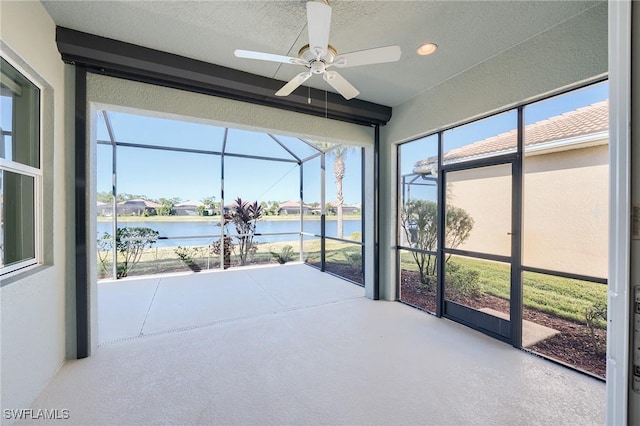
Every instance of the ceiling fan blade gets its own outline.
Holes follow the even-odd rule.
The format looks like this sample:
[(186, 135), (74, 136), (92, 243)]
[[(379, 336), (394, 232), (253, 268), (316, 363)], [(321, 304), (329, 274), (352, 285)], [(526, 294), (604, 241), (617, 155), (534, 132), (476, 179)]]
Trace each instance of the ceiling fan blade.
[(357, 96), (360, 92), (343, 77), (335, 71), (326, 71), (323, 76), (324, 80), (329, 84), (337, 91), (347, 100), (351, 99)]
[(309, 42), (310, 50), (315, 54), (318, 59), (326, 53), (328, 48), (331, 19), (331, 7), (327, 4), (321, 2), (311, 1), (307, 1), (307, 15)]
[(279, 90), (274, 94), (277, 96), (287, 96), (290, 94), (303, 83), (312, 76), (312, 72), (304, 72), (299, 74), (292, 79), (287, 83)]
[(234, 55), (239, 58), (243, 58), (260, 60), (276, 62), (284, 63), (297, 64), (300, 62), (299, 58), (290, 57), (286, 56), (267, 53), (261, 52), (242, 50), (235, 50)]
[(332, 65), (343, 68), (360, 66), (364, 65), (380, 63), (393, 62), (398, 61), (401, 56), (401, 50), (399, 46), (396, 45), (370, 49), (347, 53), (340, 55), (333, 61)]

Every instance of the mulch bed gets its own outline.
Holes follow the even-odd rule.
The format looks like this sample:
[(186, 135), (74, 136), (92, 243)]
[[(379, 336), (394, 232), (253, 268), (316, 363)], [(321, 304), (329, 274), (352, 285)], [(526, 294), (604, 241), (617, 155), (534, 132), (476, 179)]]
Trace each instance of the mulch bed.
[[(526, 349), (541, 355), (561, 362), (601, 378), (605, 378), (606, 368), (605, 354), (595, 355), (593, 340), (586, 325), (567, 320), (536, 310), (523, 307), (523, 319), (561, 331), (559, 335), (547, 339)], [(401, 276), (401, 301), (435, 314), (436, 308), (436, 295), (435, 291), (428, 292), (420, 288), (419, 273), (403, 270)], [(477, 298), (457, 298), (455, 302), (474, 308), (489, 308), (505, 313), (509, 313), (509, 301), (490, 295), (485, 295)], [(596, 337), (601, 348), (605, 348), (606, 340), (606, 329), (595, 329)]]
[[(337, 263), (327, 263), (325, 267), (326, 271), (334, 274), (344, 278), (353, 282), (361, 286), (364, 286), (364, 280), (363, 275), (361, 270), (350, 265), (341, 264)], [(321, 262), (306, 261), (305, 263), (321, 269)]]

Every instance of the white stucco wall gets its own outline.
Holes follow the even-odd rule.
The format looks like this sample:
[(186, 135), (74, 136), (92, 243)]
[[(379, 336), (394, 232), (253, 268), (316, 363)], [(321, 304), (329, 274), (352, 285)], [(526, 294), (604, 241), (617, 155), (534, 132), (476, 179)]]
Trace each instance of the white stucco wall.
[(66, 204), (65, 169), (68, 165), (66, 161), (64, 107), (64, 67), (55, 44), (55, 25), (39, 2), (12, 2), (2, 1), (0, 5), (0, 36), (3, 46), (3, 54), (33, 76), (35, 81), (44, 85), (43, 96), (42, 136), (42, 159), (44, 192), (43, 201), (44, 242), (43, 247), (44, 265), (33, 270), (4, 277), (0, 291), (1, 321), (0, 351), (1, 355), (1, 408), (18, 409), (27, 408), (40, 391), (54, 375), (66, 358), (66, 286), (72, 284), (65, 276), (67, 259), (74, 257), (67, 253), (67, 239), (74, 236), (65, 227), (65, 215), (69, 211)]
[[(395, 144), (424, 136), (460, 123), (534, 99), (593, 79), (607, 73), (607, 4), (603, 3), (462, 73), (394, 108), (391, 121), (382, 129), (381, 170), (381, 233), (380, 242), (383, 252), (395, 246), (396, 224), (395, 210), (397, 195), (397, 182), (395, 162), (396, 151)], [(381, 293), (385, 299), (396, 300), (394, 251), (381, 257)]]

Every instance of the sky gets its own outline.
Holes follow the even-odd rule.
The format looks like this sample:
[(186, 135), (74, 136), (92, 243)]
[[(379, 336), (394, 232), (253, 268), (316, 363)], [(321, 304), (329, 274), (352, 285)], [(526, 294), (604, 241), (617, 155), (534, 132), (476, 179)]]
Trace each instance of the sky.
[[(214, 196), (216, 200), (221, 200), (221, 156), (119, 146), (117, 150), (117, 180), (118, 192), (145, 196), (151, 199), (168, 198), (178, 198), (184, 201)], [(250, 201), (278, 201), (299, 200), (300, 182), (300, 169), (296, 162), (273, 161), (225, 156), (225, 169), (224, 184), (225, 204), (238, 197)], [(175, 146), (198, 150), (222, 151), (225, 129), (209, 125), (114, 112), (108, 113), (115, 139), (120, 142), (168, 147)], [(292, 156), (267, 134), (233, 129), (229, 129), (225, 152), (293, 160)], [(345, 157), (346, 172), (343, 181), (343, 196), (346, 204), (361, 203), (361, 148), (353, 148)], [(320, 159), (316, 158), (303, 164), (305, 203), (320, 202)], [(106, 192), (111, 190), (112, 146), (98, 145), (97, 158), (97, 192)], [(276, 136), (285, 146), (300, 158), (305, 158), (317, 152), (303, 142), (291, 137)], [(333, 156), (329, 154), (327, 158), (325, 179), (327, 203), (336, 199), (336, 187), (333, 166)], [(103, 116), (98, 114), (97, 140), (110, 140)]]

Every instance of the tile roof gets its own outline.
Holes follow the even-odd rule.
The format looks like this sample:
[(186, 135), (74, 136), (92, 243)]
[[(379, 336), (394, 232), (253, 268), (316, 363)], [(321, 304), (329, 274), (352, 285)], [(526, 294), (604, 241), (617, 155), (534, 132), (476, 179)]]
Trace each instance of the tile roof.
[(118, 205), (122, 206), (123, 205), (138, 205), (142, 204), (146, 207), (152, 208), (156, 208), (161, 206), (161, 204), (152, 201), (141, 199), (133, 199), (124, 201), (118, 203)]
[(195, 207), (204, 206), (204, 204), (202, 202), (194, 200), (189, 200), (187, 201), (186, 201), (175, 204), (175, 207)]
[[(287, 201), (279, 204), (279, 208), (299, 208), (300, 206), (300, 202), (294, 201)], [(310, 208), (310, 206), (306, 204), (304, 204), (303, 207), (306, 208)]]
[[(552, 117), (529, 125), (525, 127), (525, 146), (529, 147), (546, 143), (599, 133), (608, 130), (608, 100), (600, 102)], [(458, 161), (464, 159), (471, 159), (487, 155), (513, 151), (517, 143), (517, 129), (448, 151), (442, 160), (446, 163)], [(436, 163), (438, 157), (431, 157), (414, 163), (414, 172), (417, 173)]]

